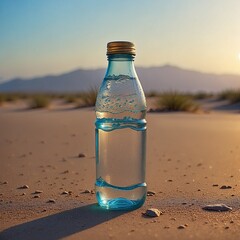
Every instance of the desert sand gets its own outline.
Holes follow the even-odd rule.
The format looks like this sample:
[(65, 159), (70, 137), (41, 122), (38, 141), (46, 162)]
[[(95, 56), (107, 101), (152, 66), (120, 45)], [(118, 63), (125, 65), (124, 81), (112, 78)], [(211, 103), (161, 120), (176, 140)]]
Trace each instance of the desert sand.
[[(17, 240), (98, 239), (179, 239), (240, 239), (240, 113), (221, 111), (195, 114), (185, 113), (148, 113), (147, 118), (148, 123), (147, 148), (147, 179), (148, 189), (157, 193), (153, 196), (148, 196), (144, 205), (139, 209), (127, 212), (102, 210), (96, 203), (95, 194), (90, 191), (94, 189), (95, 173), (95, 151), (94, 126), (95, 114), (93, 108), (74, 109), (69, 105), (58, 105), (49, 109), (41, 110), (26, 110), (24, 104), (7, 104), (0, 108), (0, 159), (1, 163), (0, 174), (0, 240)], [(209, 212), (202, 209), (205, 204), (223, 203), (233, 208), (231, 212)], [(151, 207), (158, 209), (164, 213), (155, 219), (146, 217), (141, 214)], [(232, 186), (228, 189), (221, 189), (222, 185)], [(87, 189), (90, 193), (82, 193)], [(185, 226), (181, 229), (177, 228), (181, 225)]]

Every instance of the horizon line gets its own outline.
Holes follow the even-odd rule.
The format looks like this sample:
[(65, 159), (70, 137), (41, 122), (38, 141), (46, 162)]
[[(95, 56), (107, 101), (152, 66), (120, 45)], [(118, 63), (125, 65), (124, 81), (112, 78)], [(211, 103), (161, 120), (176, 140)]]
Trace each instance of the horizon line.
[[(8, 82), (14, 80), (18, 79), (21, 80), (30, 80), (34, 78), (53, 77), (66, 74), (77, 71), (81, 70), (92, 71), (103, 69), (107, 69), (107, 67), (103, 67), (99, 66), (97, 67), (91, 67), (87, 68), (83, 67), (79, 67), (70, 69), (63, 72), (64, 71), (57, 73), (50, 73), (39, 75), (38, 74), (30, 76), (18, 76), (12, 77), (8, 79), (1, 79), (1, 75), (0, 78), (0, 84)], [(164, 63), (166, 64), (158, 65), (152, 65), (146, 66), (136, 65), (135, 68), (154, 68), (171, 67), (176, 68), (187, 71), (197, 72), (203, 74), (208, 74), (220, 76), (224, 76), (228, 75), (235, 76), (239, 76), (240, 78), (240, 74), (236, 73), (231, 73), (227, 72), (225, 73), (205, 72), (201, 70), (191, 69), (193, 68), (187, 68), (179, 66), (169, 63)]]

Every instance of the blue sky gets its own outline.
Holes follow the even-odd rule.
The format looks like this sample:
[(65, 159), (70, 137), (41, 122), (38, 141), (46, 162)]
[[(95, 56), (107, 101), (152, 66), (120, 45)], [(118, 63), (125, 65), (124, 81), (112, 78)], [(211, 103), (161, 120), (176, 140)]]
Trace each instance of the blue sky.
[(182, 67), (206, 72), (221, 73), (231, 73), (240, 74), (240, 0), (224, 0), (141, 0), (61, 0), (0, 0), (0, 81), (18, 76), (27, 77), (60, 73), (79, 68), (91, 68), (106, 67), (107, 63), (106, 56), (106, 43), (113, 40), (126, 40), (133, 41), (137, 46), (136, 66), (156, 66), (168, 63)]

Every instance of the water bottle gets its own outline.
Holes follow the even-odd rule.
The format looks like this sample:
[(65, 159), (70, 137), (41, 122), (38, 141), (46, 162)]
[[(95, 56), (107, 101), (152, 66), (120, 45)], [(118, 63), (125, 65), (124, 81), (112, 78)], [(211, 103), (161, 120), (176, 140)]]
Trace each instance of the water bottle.
[(145, 167), (146, 155), (146, 122), (145, 118), (146, 112), (146, 101), (145, 96), (134, 67), (135, 47), (132, 42), (118, 41), (116, 42), (109, 42), (107, 46), (108, 66), (105, 77), (98, 92), (95, 109), (96, 111), (96, 180), (95, 184), (96, 196), (99, 205), (105, 209), (116, 210), (125, 210), (136, 209), (144, 204), (146, 196)]

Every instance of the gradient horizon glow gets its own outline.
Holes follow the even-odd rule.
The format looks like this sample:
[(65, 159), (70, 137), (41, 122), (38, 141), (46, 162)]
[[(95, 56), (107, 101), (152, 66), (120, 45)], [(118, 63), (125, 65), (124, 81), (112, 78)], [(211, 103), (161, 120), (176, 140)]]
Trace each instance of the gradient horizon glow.
[(107, 63), (106, 56), (106, 43), (115, 40), (128, 40), (135, 43), (137, 49), (136, 66), (157, 66), (165, 64), (170, 64), (185, 68), (206, 72), (240, 74), (240, 0), (234, 0), (229, 1), (223, 0), (171, 0), (167, 1), (163, 0), (156, 1), (152, 0), (145, 1), (141, 0), (117, 0), (113, 1), (103, 0), (43, 0), (39, 1), (23, 0), (0, 0), (0, 81), (15, 77), (29, 77), (38, 75), (55, 74), (79, 68), (91, 68), (106, 67)]

